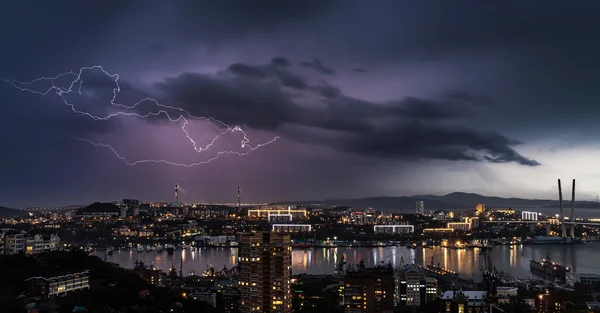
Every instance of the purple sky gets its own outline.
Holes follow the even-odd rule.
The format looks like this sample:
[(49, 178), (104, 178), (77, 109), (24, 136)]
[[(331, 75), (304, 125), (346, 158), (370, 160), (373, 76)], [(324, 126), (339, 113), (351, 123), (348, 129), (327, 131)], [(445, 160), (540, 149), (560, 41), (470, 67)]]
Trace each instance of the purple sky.
[[(599, 26), (600, 5), (593, 0), (570, 4), (563, 1), (545, 1), (542, 5), (513, 0), (500, 3), (431, 1), (344, 1), (179, 1), (175, 4), (159, 1), (68, 1), (58, 5), (20, 1), (8, 4), (0, 13), (0, 33), (4, 41), (0, 53), (0, 77), (25, 81), (97, 65), (120, 75), (117, 102), (129, 105), (149, 96), (166, 105), (180, 107), (197, 116), (211, 116), (231, 126), (240, 126), (247, 134), (251, 146), (279, 139), (250, 153), (239, 132), (223, 136), (206, 152), (196, 153), (178, 123), (169, 122), (165, 115), (145, 119), (123, 115), (101, 122), (73, 113), (53, 91), (46, 96), (20, 91), (1, 80), (0, 160), (0, 206), (16, 207), (79, 204), (128, 198), (162, 201), (171, 201), (173, 184), (178, 183), (186, 189), (183, 201), (234, 201), (238, 184), (249, 202), (389, 195), (438, 194), (460, 191), (502, 196), (555, 198), (555, 178), (578, 179), (579, 197), (595, 199), (600, 182), (598, 132), (599, 43), (595, 40)], [(64, 97), (78, 109), (101, 117), (117, 111), (110, 103), (114, 82), (97, 70), (83, 72), (82, 94), (69, 94)], [(187, 168), (163, 164), (128, 165), (108, 149), (73, 139), (72, 135), (110, 145), (129, 160), (156, 159), (188, 164), (212, 158), (224, 150), (248, 155), (223, 155), (210, 163)], [(224, 129), (219, 124), (191, 120), (187, 114), (189, 135), (202, 146)], [(150, 103), (125, 111), (137, 114), (156, 112), (158, 108)], [(170, 116), (176, 118), (182, 113), (171, 109)], [(44, 85), (30, 87), (40, 92)]]

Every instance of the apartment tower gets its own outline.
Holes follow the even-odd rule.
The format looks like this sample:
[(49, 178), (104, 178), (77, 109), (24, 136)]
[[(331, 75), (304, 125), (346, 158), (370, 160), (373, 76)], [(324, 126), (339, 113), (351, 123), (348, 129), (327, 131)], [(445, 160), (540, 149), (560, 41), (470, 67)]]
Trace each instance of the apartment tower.
[(289, 234), (282, 234), (274, 232), (259, 232), (241, 235), (238, 250), (238, 282), (241, 298), (240, 309), (241, 313), (257, 312), (292, 313), (291, 274), (291, 243)]

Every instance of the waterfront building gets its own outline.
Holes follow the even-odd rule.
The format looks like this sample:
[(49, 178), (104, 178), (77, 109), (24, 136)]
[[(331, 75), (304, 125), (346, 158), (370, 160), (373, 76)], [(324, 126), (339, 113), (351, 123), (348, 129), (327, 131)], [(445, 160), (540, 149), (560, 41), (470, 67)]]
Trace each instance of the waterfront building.
[(277, 232), (308, 232), (312, 231), (312, 226), (309, 224), (272, 224), (272, 231)]
[(365, 268), (359, 265), (358, 269), (349, 269), (346, 274), (343, 293), (344, 297), (344, 312), (349, 313), (380, 313), (393, 312), (395, 287), (395, 275), (392, 266), (383, 266), (372, 268)]
[(414, 226), (412, 225), (374, 225), (374, 233), (377, 234), (407, 234), (414, 233)]
[(448, 223), (447, 224), (447, 228), (456, 230), (465, 231), (469, 231), (471, 228), (471, 223), (469, 222), (450, 222)]
[(257, 232), (259, 233), (244, 234), (240, 236), (238, 255), (238, 284), (241, 295), (240, 312), (246, 313), (251, 312), (273, 312), (292, 313), (291, 274), (291, 242), (289, 234), (283, 234), (272, 232)]
[(423, 231), (423, 233), (439, 233), (437, 234), (444, 233), (450, 233), (454, 232), (454, 229), (452, 228), (424, 228)]
[(89, 271), (84, 271), (82, 272), (65, 275), (49, 277), (32, 277), (25, 280), (26, 289), (35, 297), (41, 297), (43, 298), (66, 295), (76, 291), (88, 289), (90, 288), (89, 279)]

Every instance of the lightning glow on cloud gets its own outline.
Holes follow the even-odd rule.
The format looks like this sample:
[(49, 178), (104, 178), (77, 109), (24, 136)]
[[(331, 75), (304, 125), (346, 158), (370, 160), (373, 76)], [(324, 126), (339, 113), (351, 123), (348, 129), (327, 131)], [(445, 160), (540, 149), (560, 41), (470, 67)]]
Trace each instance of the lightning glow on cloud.
[[(209, 163), (217, 159), (222, 155), (233, 155), (244, 156), (260, 148), (275, 142), (280, 137), (275, 137), (263, 143), (251, 145), (247, 133), (239, 126), (231, 126), (211, 117), (193, 116), (186, 110), (178, 107), (162, 104), (152, 98), (144, 98), (131, 105), (127, 105), (116, 102), (117, 95), (121, 91), (118, 74), (111, 74), (99, 65), (88, 67), (82, 67), (78, 72), (72, 71), (60, 74), (54, 77), (43, 77), (27, 82), (22, 82), (14, 80), (2, 79), (21, 91), (25, 91), (44, 96), (54, 91), (74, 113), (88, 117), (94, 120), (107, 120), (121, 116), (132, 116), (140, 118), (146, 118), (163, 115), (172, 123), (183, 121), (181, 128), (194, 150), (198, 153), (204, 153), (213, 148), (218, 139), (229, 134), (237, 133), (242, 135), (241, 148), (245, 151), (220, 150), (214, 156), (202, 161), (187, 163), (180, 163), (162, 159), (150, 159), (130, 160), (123, 156), (109, 144), (100, 143), (73, 135), (73, 139), (108, 149), (128, 165), (133, 166), (145, 163), (159, 163), (182, 167), (192, 167)], [(114, 81), (113, 95), (110, 104), (118, 111), (102, 116), (96, 115), (89, 112), (79, 110), (64, 97), (69, 94), (81, 94), (81, 89), (84, 81), (82, 77), (85, 71), (99, 70)], [(201, 120), (211, 122), (226, 129), (214, 137), (208, 144), (201, 146), (191, 137), (186, 127), (190, 120)], [(133, 111), (139, 106), (148, 102), (156, 107), (158, 111), (143, 114)], [(69, 76), (74, 76), (68, 88), (57, 86), (56, 81)], [(51, 87), (41, 91), (33, 89), (34, 85), (45, 81), (51, 82)], [(173, 114), (168, 112), (178, 112)]]

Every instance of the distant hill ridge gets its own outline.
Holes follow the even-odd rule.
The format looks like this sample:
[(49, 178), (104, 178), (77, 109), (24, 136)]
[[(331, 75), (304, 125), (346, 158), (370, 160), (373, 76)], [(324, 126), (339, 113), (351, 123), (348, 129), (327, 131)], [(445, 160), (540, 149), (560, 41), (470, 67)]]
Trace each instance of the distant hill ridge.
[(10, 218), (22, 216), (25, 216), (27, 213), (23, 211), (15, 209), (3, 207), (0, 206), (0, 218)]
[[(559, 205), (558, 200), (540, 199), (505, 198), (493, 196), (485, 196), (473, 193), (454, 192), (443, 196), (427, 195), (423, 195), (392, 197), (370, 197), (354, 199), (335, 199), (304, 201), (285, 201), (270, 204), (279, 205), (302, 205), (309, 206), (313, 205), (334, 206), (346, 206), (358, 209), (373, 208), (380, 209), (403, 210), (413, 210), (415, 207), (415, 201), (420, 200), (425, 201), (425, 205), (428, 210), (435, 209), (472, 209), (479, 203), (498, 208), (502, 207), (506, 208), (533, 207), (555, 207)], [(576, 201), (575, 203), (578, 208), (600, 208), (600, 203), (593, 201)], [(563, 203), (566, 207), (570, 205), (570, 199), (565, 199)]]

